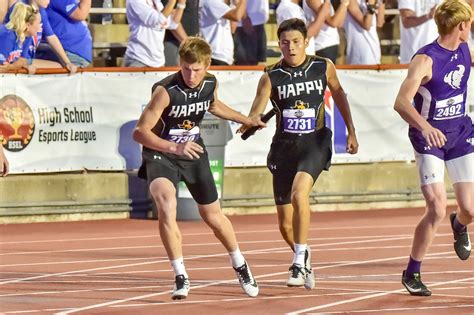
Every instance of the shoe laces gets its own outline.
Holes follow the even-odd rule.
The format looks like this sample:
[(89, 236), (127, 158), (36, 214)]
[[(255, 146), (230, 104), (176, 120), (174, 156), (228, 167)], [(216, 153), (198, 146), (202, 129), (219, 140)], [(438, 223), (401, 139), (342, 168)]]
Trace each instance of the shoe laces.
[(424, 284), (423, 284), (421, 280), (421, 276), (420, 273), (413, 273), (411, 278), (409, 278), (409, 280), (407, 284), (412, 287), (419, 287), (424, 289), (425, 288), (426, 288)]
[(240, 267), (236, 268), (234, 268), (242, 281), (244, 282), (242, 283), (250, 283), (251, 281), (250, 277), (249, 270), (246, 263)]
[(187, 283), (188, 282), (188, 278), (187, 280), (184, 275), (178, 275), (175, 277), (175, 281), (177, 290), (183, 289)]
[(298, 275), (299, 273), (304, 276), (303, 270), (301, 269), (303, 268), (296, 264), (294, 264), (290, 266), (289, 271), (291, 271), (291, 277), (294, 278), (298, 278)]

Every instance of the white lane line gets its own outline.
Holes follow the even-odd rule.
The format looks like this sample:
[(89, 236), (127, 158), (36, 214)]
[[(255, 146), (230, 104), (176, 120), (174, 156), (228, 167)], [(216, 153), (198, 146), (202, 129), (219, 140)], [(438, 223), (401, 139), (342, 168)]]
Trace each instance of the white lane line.
[[(449, 309), (449, 310), (469, 308), (474, 308), (474, 304), (469, 304), (465, 305), (463, 305), (435, 306), (418, 307), (400, 308), (396, 308), (374, 309), (354, 310), (350, 310), (350, 313), (370, 313), (391, 312), (411, 311), (410, 312), (416, 311), (431, 310)], [(325, 312), (322, 314), (346, 314), (349, 312), (347, 311), (336, 311), (332, 312)], [(316, 313), (310, 313), (313, 314), (318, 314)]]
[[(0, 256), (20, 255), (39, 254), (64, 253), (62, 252), (87, 252), (107, 250), (124, 250), (133, 249), (156, 248), (163, 248), (163, 245), (142, 245), (140, 246), (114, 247), (86, 248), (74, 249), (55, 250), (43, 251), (28, 251), (4, 253), (0, 253)], [(245, 241), (239, 241), (239, 245), (246, 244), (262, 244), (279, 242), (283, 243), (285, 242), (281, 239), (277, 240), (267, 240)], [(221, 246), (221, 242), (214, 242), (210, 243), (197, 243), (183, 244), (183, 248), (187, 247), (212, 246)], [(308, 238), (308, 241), (313, 241), (315, 242), (329, 240), (333, 241), (338, 240), (345, 240), (349, 237), (327, 237), (325, 238)], [(388, 235), (368, 235), (366, 236), (358, 236), (350, 237), (352, 239), (367, 239), (371, 240), (375, 239), (386, 238)], [(403, 234), (401, 235), (390, 235), (390, 237), (412, 237), (412, 234)], [(445, 235), (451, 235), (450, 233)], [(437, 236), (443, 236), (442, 234)]]
[[(366, 239), (357, 241), (341, 242), (337, 242), (317, 244), (311, 245), (311, 248), (317, 249), (319, 247), (332, 246), (352, 244), (358, 244), (378, 242), (385, 242), (398, 240), (411, 239), (413, 235), (395, 236), (395, 237), (384, 235), (384, 238), (378, 238), (370, 237), (370, 239)], [(9, 267), (24, 266), (46, 264), (53, 264), (74, 263), (72, 262), (58, 262), (38, 263), (20, 264), (16, 264), (0, 265), (0, 267)], [(275, 248), (273, 249), (283, 250), (289, 248), (286, 246), (282, 247)], [(265, 243), (275, 243), (274, 239), (269, 241), (265, 241)], [(270, 251), (266, 248), (257, 250), (258, 251)], [(78, 263), (83, 263), (88, 261), (81, 261)], [(100, 260), (94, 260), (93, 262), (102, 261)], [(114, 248), (123, 250), (125, 248)], [(239, 245), (240, 245), (246, 242), (240, 242)], [(334, 240), (334, 238), (329, 238), (329, 240)], [(190, 245), (185, 245), (182, 247), (186, 247)], [(211, 244), (206, 244), (207, 247)], [(64, 250), (65, 253), (69, 250)], [(341, 239), (348, 239), (346, 237)], [(222, 245), (219, 243), (214, 243), (217, 244)], [(94, 251), (90, 249), (89, 251)], [(280, 242), (283, 243), (283, 241)]]
[[(121, 235), (96, 238), (86, 238), (64, 239), (33, 240), (19, 241), (12, 241), (0, 242), (0, 244), (20, 244), (41, 243), (45, 243), (86, 241), (109, 240), (129, 239), (146, 238), (158, 238), (158, 234), (153, 234), (149, 235), (125, 236)], [(357, 229), (377, 229), (409, 227), (413, 228), (413, 224), (409, 225), (390, 225), (382, 226), (378, 225), (374, 226), (359, 226), (351, 227), (352, 230)], [(274, 229), (264, 230), (258, 229), (260, 230), (235, 231), (236, 234), (248, 234), (265, 233), (269, 233), (274, 232), (279, 234), (280, 233), (278, 229)], [(347, 230), (347, 227), (334, 226), (336, 227), (329, 227), (309, 228), (310, 231), (337, 230)], [(206, 235), (213, 236), (215, 235), (211, 232), (201, 232), (197, 233), (183, 233), (182, 235), (183, 237), (190, 236), (197, 236), (201, 235), (208, 236)], [(449, 225), (447, 224), (441, 224), (444, 225)]]
[[(165, 263), (169, 263), (169, 260), (167, 258), (163, 260), (155, 260), (147, 262), (119, 265), (102, 267), (86, 269), (68, 271), (64, 272), (48, 274), (17, 279), (12, 279), (5, 281), (0, 282), (0, 285), (15, 283), (51, 277), (63, 276), (66, 275), (82, 273), (94, 271), (115, 269), (120, 268), (139, 266), (153, 264)], [(186, 259), (187, 261), (192, 260), (204, 258), (217, 257), (224, 256), (228, 256), (228, 253), (218, 253), (220, 254), (198, 255), (188, 256)], [(243, 254), (249, 254), (261, 252), (263, 250), (253, 250), (249, 251), (244, 251)]]
[[(288, 313), (288, 315), (293, 315), (305, 313), (328, 308), (345, 304), (349, 304), (355, 302), (376, 298), (387, 295), (400, 293), (406, 291), (406, 289), (400, 289), (396, 290), (374, 294), (369, 295), (351, 299), (345, 300), (307, 308), (298, 310)], [(468, 278), (449, 281), (441, 282), (434, 283), (429, 286), (431, 287), (435, 287), (448, 284), (458, 283), (466, 281), (470, 281), (474, 279), (474, 278)]]
[[(113, 305), (144, 298), (148, 298), (165, 294), (171, 292), (169, 291), (166, 292), (164, 292), (149, 294), (145, 296), (141, 296), (133, 297), (125, 299), (111, 301), (79, 308), (73, 309), (72, 310), (70, 306), (66, 308), (71, 310), (64, 313), (59, 314), (68, 314), (88, 310)], [(356, 265), (386, 261), (389, 261), (402, 259), (406, 259), (406, 255), (402, 256), (388, 258), (363, 261), (353, 262), (349, 263), (345, 263), (327, 266), (312, 268), (317, 270), (321, 269), (325, 269)], [(254, 277), (258, 279), (275, 276), (279, 276), (287, 273), (287, 271), (283, 272), (280, 272), (262, 275), (256, 276)], [(217, 282), (213, 285), (224, 283), (228, 283), (230, 281), (224, 282)], [(213, 284), (205, 285), (206, 287)], [(195, 288), (203, 287), (204, 286), (199, 286)]]

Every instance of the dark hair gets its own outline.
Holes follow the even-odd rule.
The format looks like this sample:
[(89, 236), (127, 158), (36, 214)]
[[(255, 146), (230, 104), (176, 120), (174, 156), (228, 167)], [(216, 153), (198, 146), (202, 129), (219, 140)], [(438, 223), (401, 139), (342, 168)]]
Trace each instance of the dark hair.
[(279, 26), (277, 32), (278, 39), (280, 39), (280, 37), (281, 33), (289, 31), (298, 31), (302, 34), (304, 38), (307, 38), (307, 30), (305, 22), (302, 20), (297, 18), (294, 18), (283, 21)]

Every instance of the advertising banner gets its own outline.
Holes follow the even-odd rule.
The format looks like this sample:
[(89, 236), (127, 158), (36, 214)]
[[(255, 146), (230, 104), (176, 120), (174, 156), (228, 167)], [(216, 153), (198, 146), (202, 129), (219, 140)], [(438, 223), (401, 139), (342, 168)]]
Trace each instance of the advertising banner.
[[(172, 73), (165, 71), (143, 73), (131, 72), (85, 72), (74, 75), (27, 75), (1, 74), (0, 79), (0, 140), (11, 165), (11, 173), (61, 172), (83, 170), (109, 170), (118, 171), (138, 168), (141, 161), (140, 146), (132, 140), (132, 132), (138, 118), (149, 100), (153, 84)], [(407, 137), (407, 125), (393, 109), (393, 102), (407, 70), (338, 70), (338, 76), (348, 96), (360, 146), (358, 155), (345, 154), (345, 142), (346, 130), (341, 116), (328, 90), (325, 95), (326, 123), (333, 131), (334, 152), (333, 163), (367, 163), (381, 161), (401, 161), (413, 159), (413, 153)], [(262, 71), (235, 71), (211, 71), (219, 80), (218, 96), (225, 103), (244, 114), (249, 112)], [(275, 128), (274, 118), (268, 124), (268, 128), (260, 130), (246, 141), (235, 135), (226, 145), (225, 166), (262, 166), (266, 164), (266, 157)], [(230, 126), (234, 134), (240, 125), (231, 122)], [(468, 107), (472, 108), (471, 83), (469, 93)]]

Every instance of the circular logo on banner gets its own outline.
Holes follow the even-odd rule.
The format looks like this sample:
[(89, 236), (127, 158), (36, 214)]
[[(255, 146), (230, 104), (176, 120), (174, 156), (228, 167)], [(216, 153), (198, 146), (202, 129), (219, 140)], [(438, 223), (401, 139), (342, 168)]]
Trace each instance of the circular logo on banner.
[(14, 152), (23, 150), (30, 142), (34, 133), (35, 124), (32, 110), (28, 105), (21, 97), (12, 94), (8, 94), (0, 99), (0, 141), (2, 145), (6, 150)]

